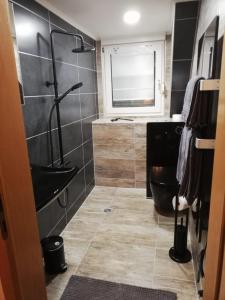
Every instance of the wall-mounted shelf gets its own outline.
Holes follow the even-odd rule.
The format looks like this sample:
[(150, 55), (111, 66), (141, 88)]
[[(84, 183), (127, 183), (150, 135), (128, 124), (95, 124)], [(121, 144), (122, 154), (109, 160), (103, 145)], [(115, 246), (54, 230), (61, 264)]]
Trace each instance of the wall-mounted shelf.
[(214, 79), (210, 80), (201, 80), (200, 83), (200, 90), (203, 91), (215, 91), (219, 90), (220, 84), (220, 80), (218, 79)]
[(196, 138), (195, 145), (196, 148), (199, 149), (203, 149), (208, 150), (215, 149), (215, 139), (202, 139)]

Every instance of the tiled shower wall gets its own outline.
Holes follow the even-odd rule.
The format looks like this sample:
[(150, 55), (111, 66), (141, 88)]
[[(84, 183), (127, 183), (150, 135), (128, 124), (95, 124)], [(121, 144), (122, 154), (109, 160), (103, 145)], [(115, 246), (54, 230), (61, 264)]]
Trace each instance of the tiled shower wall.
[(199, 1), (189, 1), (185, 2), (179, 2), (175, 4), (175, 13), (173, 45), (173, 63), (172, 80), (171, 103), (170, 114), (180, 114), (182, 110), (186, 86), (189, 80), (190, 76), (191, 69), (193, 56), (193, 48), (195, 37), (199, 5)]
[[(56, 34), (54, 38), (55, 42), (56, 64), (59, 88), (59, 93), (63, 93), (75, 83), (82, 81), (83, 87), (69, 95), (61, 102), (60, 106), (62, 126), (63, 144), (65, 159), (68, 165), (76, 165), (80, 168), (80, 172), (73, 180), (68, 190), (68, 207), (64, 209), (60, 207), (57, 200), (38, 213), (38, 219), (41, 238), (51, 234), (59, 234), (82, 203), (94, 185), (94, 171), (93, 154), (92, 131), (91, 122), (97, 118), (98, 114), (96, 75), (96, 61), (95, 54), (73, 54), (72, 49), (79, 46), (79, 42), (75, 38)], [(45, 81), (53, 82), (52, 65), (50, 50), (50, 30), (59, 29), (82, 34), (85, 40), (86, 46), (95, 46), (95, 41), (78, 30), (34, 1), (28, 0), (12, 1), (13, 5), (17, 44), (20, 60), (24, 98), (23, 111), (29, 155), (31, 164), (50, 165), (48, 126), (48, 120), (50, 109), (53, 103), (54, 95), (53, 87), (46, 87)], [(54, 114), (53, 124), (54, 160), (59, 160), (59, 154), (56, 125), (56, 119)]]

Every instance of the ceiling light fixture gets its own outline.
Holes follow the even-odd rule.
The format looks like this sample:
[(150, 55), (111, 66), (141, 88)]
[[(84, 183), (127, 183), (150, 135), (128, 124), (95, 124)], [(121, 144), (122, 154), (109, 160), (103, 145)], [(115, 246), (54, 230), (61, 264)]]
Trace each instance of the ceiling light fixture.
[(123, 18), (124, 22), (130, 25), (136, 24), (140, 19), (140, 13), (137, 11), (128, 11), (124, 14)]

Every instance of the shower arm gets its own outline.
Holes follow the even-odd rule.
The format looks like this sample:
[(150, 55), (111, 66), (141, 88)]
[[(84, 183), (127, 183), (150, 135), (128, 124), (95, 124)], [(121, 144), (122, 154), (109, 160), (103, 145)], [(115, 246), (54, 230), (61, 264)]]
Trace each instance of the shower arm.
[[(76, 37), (80, 39), (81, 43), (81, 48), (84, 47), (84, 40), (82, 36), (83, 35), (71, 33), (55, 29), (52, 29), (50, 33), (51, 53), (52, 60), (53, 74), (53, 81), (52, 83), (48, 81), (46, 83), (47, 87), (51, 86), (52, 84), (54, 87), (55, 100), (59, 98), (58, 87), (57, 77), (56, 70), (56, 65), (54, 47), (54, 43), (53, 36), (56, 32), (56, 34), (61, 34)], [(64, 157), (63, 148), (62, 137), (61, 122), (59, 105), (59, 101), (55, 101), (56, 112), (57, 122), (58, 136), (59, 144), (60, 160), (60, 164), (64, 166)]]

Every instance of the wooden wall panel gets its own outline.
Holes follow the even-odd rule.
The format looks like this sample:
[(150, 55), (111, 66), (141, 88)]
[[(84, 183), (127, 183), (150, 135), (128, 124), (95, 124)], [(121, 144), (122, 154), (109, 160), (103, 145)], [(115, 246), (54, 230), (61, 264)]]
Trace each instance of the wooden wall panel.
[(210, 212), (208, 236), (208, 243), (206, 255), (206, 274), (204, 290), (204, 300), (218, 300), (222, 262), (224, 242), (225, 226), (225, 157), (224, 153), (225, 149), (225, 42), (224, 40), (223, 50), (222, 63), (219, 98), (217, 122), (214, 163), (212, 187)]
[[(8, 0), (0, 0), (0, 100), (0, 135), (1, 139), (0, 146), (0, 182), (2, 195), (1, 195), (5, 216), (8, 234), (8, 238), (5, 243), (7, 254), (10, 260), (9, 266), (14, 276), (14, 280), (13, 284), (17, 289), (17, 296), (16, 300), (46, 300), (46, 295), (44, 275), (41, 252), (32, 185), (27, 149), (19, 91), (14, 54), (10, 31), (10, 26), (8, 16)], [(4, 277), (0, 274), (3, 287), (5, 286)], [(10, 299), (10, 295), (5, 294), (6, 300)], [(3, 257), (0, 257), (2, 266)], [(0, 273), (5, 271), (1, 269)]]

